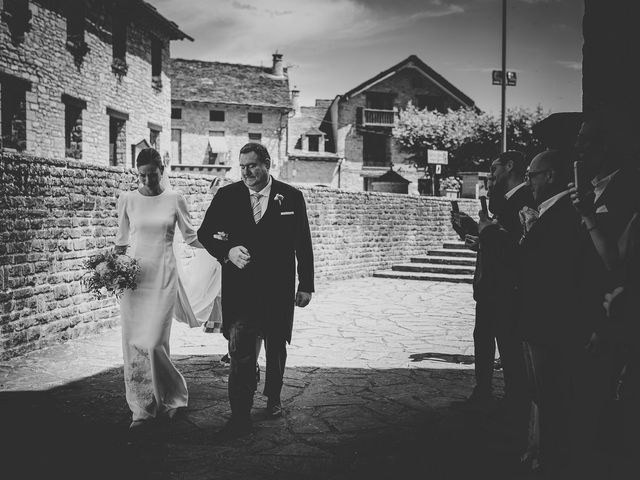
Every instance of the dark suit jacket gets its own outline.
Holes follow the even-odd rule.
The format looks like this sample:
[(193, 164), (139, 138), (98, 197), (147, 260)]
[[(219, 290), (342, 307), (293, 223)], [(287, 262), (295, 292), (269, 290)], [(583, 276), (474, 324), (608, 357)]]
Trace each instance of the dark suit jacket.
[[(214, 197), (198, 232), (198, 237), (203, 246), (222, 263), (222, 295), (223, 333), (227, 336), (231, 324), (240, 319), (253, 323), (261, 334), (280, 335), (290, 342), (293, 322), (295, 291), (296, 261), (297, 259), (298, 291), (314, 292), (314, 271), (311, 238), (305, 202), (302, 193), (293, 187), (273, 179), (267, 210), (258, 224), (254, 222), (249, 191), (242, 181), (220, 188)], [(247, 248), (251, 256), (250, 263), (243, 269), (238, 269), (231, 261), (226, 261), (230, 248), (241, 245)], [(213, 238), (223, 232), (228, 239)], [(274, 199), (278, 194), (283, 197), (280, 203)]]
[(520, 288), (523, 301), (523, 306), (520, 319), (524, 339), (533, 343), (559, 347), (579, 347), (585, 345), (593, 328), (585, 319), (586, 313), (583, 271), (584, 247), (581, 220), (571, 203), (571, 198), (567, 194), (541, 216), (532, 227), (522, 242), (522, 268), (520, 278)]
[[(640, 177), (637, 171), (629, 169), (622, 169), (611, 180), (602, 194), (596, 201), (594, 205), (597, 225), (609, 244), (615, 246), (637, 208), (637, 187), (640, 182)], [(589, 321), (595, 330), (607, 336), (610, 325), (606, 320), (606, 314), (602, 305), (604, 294), (610, 291), (618, 285), (621, 280), (619, 272), (609, 272), (594, 246), (589, 232), (583, 226), (582, 233), (582, 240), (585, 245), (585, 254), (583, 268), (583, 277), (590, 280), (584, 284), (588, 309)]]
[(518, 243), (521, 237), (522, 229), (519, 217), (519, 211), (525, 206), (534, 207), (535, 205), (530, 188), (525, 185), (518, 190), (507, 200), (502, 205), (496, 216), (499, 225), (491, 225), (485, 228), (480, 235), (480, 249), (478, 253), (474, 278), (474, 299), (504, 299), (504, 295), (512, 296), (517, 285), (517, 280), (519, 257)]

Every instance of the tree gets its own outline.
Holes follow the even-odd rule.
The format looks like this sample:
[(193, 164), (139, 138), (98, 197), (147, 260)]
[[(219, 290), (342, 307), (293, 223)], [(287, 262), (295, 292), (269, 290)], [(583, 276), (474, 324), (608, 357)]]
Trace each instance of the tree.
[[(450, 110), (446, 113), (418, 109), (410, 103), (400, 112), (393, 131), (393, 135), (403, 151), (410, 154), (407, 160), (414, 163), (418, 169), (426, 167), (427, 149), (445, 150), (449, 152), (449, 172), (487, 170), (490, 162), (499, 152), (501, 136), (500, 121), (496, 116), (471, 109)], [(528, 158), (540, 151), (541, 147), (537, 139), (533, 137), (532, 126), (547, 115), (539, 107), (533, 111), (522, 108), (510, 109), (507, 114), (507, 148), (521, 150)]]

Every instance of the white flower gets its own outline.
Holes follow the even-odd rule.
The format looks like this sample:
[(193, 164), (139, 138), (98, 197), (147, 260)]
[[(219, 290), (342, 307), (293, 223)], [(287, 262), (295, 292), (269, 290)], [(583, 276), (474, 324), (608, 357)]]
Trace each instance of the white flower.
[(284, 201), (284, 196), (278, 193), (274, 196), (274, 200), (278, 202), (280, 206), (281, 206), (283, 199)]
[(229, 235), (228, 237), (228, 233), (224, 232), (218, 232), (213, 235), (213, 238), (222, 241), (228, 241)]

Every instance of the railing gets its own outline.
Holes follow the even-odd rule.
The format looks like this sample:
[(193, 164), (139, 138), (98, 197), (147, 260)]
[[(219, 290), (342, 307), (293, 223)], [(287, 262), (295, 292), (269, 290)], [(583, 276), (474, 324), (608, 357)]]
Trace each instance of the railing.
[(366, 126), (393, 127), (398, 113), (396, 109), (391, 110), (371, 109), (363, 108), (362, 110), (361, 125)]

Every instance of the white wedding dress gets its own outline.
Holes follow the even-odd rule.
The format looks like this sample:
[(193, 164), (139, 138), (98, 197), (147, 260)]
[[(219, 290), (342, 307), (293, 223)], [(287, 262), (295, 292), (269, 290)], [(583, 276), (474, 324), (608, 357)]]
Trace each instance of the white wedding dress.
[[(145, 196), (136, 190), (122, 193), (118, 200), (118, 231), (115, 244), (119, 246), (129, 245), (128, 255), (140, 261), (140, 270), (135, 291), (127, 290), (121, 298), (121, 316), (126, 396), (134, 421), (153, 418), (169, 410), (187, 406), (188, 394), (185, 380), (170, 360), (169, 339), (173, 317), (194, 327), (206, 322), (219, 320), (220, 275), (213, 262), (205, 262), (205, 256), (211, 258), (206, 251), (199, 249), (193, 269), (195, 274), (191, 275), (189, 269), (179, 268), (174, 252), (174, 237), (177, 225), (187, 245), (197, 240), (184, 196), (167, 188), (159, 196)], [(196, 285), (198, 281), (207, 285)]]

